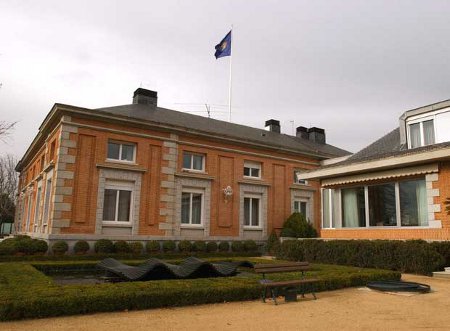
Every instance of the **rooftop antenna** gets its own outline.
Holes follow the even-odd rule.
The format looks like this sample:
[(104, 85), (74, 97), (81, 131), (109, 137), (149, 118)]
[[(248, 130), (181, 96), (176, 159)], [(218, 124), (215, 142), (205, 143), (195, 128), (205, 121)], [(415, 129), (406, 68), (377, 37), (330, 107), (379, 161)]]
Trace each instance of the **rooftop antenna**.
[(291, 120), (290, 122), (292, 126), (292, 134), (294, 137), (295, 133), (295, 129), (294, 120)]

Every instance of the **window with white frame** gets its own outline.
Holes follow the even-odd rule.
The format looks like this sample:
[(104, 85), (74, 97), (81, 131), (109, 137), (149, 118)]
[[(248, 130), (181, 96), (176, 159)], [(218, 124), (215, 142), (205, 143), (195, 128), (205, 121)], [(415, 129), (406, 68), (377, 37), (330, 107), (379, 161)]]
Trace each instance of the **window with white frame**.
[(48, 224), (49, 219), (50, 203), (52, 187), (52, 178), (53, 177), (49, 176), (46, 181), (45, 192), (44, 204), (43, 217), (43, 233), (46, 228)]
[(202, 154), (193, 153), (189, 152), (183, 152), (183, 169), (187, 170), (204, 171), (205, 167), (205, 156)]
[(244, 177), (253, 178), (261, 178), (261, 163), (257, 162), (248, 161), (244, 161)]
[(32, 206), (32, 202), (33, 198), (32, 192), (30, 192), (28, 196), (28, 201), (27, 214), (26, 227), (26, 231), (29, 231), (31, 218), (31, 214), (32, 210), (31, 211)]
[(294, 173), (294, 183), (297, 184), (307, 185), (308, 184), (307, 180), (303, 179), (300, 179), (301, 174), (302, 172), (298, 170), (295, 170)]
[(108, 141), (107, 159), (112, 160), (126, 162), (135, 162), (136, 152), (136, 145), (132, 143), (125, 143), (112, 141)]
[(39, 181), (37, 186), (36, 201), (35, 207), (34, 222), (34, 232), (37, 232), (39, 227), (40, 219), (40, 206), (42, 190), (42, 185), (41, 181)]
[(203, 226), (203, 208), (204, 190), (184, 189), (182, 193), (181, 200), (181, 226)]
[(322, 198), (323, 214), (322, 228), (328, 228), (340, 227), (345, 228), (387, 227), (428, 226), (428, 211), (425, 180), (422, 178), (389, 183), (336, 189), (324, 189)]
[(120, 182), (107, 182), (105, 186), (104, 194), (103, 213), (103, 222), (116, 222), (129, 223), (131, 219), (132, 205), (132, 194), (134, 183)]
[(260, 228), (261, 226), (260, 222), (261, 216), (261, 195), (252, 195), (246, 194), (244, 197), (244, 227), (251, 228)]
[(293, 212), (301, 213), (306, 219), (306, 220), (310, 221), (309, 208), (309, 199), (305, 198), (295, 198), (293, 202)]
[(429, 145), (435, 143), (435, 138), (434, 119), (428, 119), (414, 123), (408, 124), (409, 130), (409, 136), (410, 148), (415, 148)]

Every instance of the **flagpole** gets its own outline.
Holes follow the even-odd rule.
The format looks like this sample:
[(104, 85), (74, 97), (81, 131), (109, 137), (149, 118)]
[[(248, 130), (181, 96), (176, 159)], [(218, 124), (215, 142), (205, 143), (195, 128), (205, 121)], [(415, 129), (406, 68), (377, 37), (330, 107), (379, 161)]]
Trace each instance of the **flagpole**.
[(232, 60), (234, 44), (233, 41), (233, 25), (231, 25), (231, 52), (230, 56), (229, 83), (229, 122), (231, 122), (232, 108), (231, 109), (232, 95)]

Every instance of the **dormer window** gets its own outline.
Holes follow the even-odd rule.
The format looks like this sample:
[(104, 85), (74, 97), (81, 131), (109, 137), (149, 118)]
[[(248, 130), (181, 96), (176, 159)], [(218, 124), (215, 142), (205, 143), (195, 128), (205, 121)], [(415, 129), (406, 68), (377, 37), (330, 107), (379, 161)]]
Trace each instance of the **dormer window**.
[(409, 124), (410, 148), (415, 148), (429, 145), (435, 143), (435, 138), (434, 121), (433, 119), (427, 120), (415, 123)]

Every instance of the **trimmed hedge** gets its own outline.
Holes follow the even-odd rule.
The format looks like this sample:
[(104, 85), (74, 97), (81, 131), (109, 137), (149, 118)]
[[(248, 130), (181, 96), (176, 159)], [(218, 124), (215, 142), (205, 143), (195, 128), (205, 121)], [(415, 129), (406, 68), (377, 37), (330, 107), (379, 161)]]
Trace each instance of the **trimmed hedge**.
[(110, 254), (114, 252), (114, 245), (112, 241), (108, 239), (101, 239), (97, 241), (96, 241), (94, 245), (94, 249), (96, 253), (105, 254)]
[(144, 245), (143, 246), (142, 242), (131, 242), (130, 244), (129, 242), (130, 252), (134, 255), (141, 255), (143, 253)]
[(56, 255), (64, 255), (68, 250), (68, 245), (65, 241), (59, 240), (60, 241), (56, 241), (52, 246), (52, 252)]
[(206, 252), (206, 242), (202, 241), (195, 241), (193, 244), (193, 250), (196, 252)]
[(153, 240), (146, 242), (146, 252), (150, 254), (152, 253), (159, 252), (160, 252), (161, 248), (160, 243), (157, 241)]
[(231, 245), (231, 250), (234, 252), (243, 252), (244, 250), (244, 246), (242, 242), (240, 241), (233, 241)]
[[(168, 280), (140, 282), (107, 283), (92, 285), (72, 285), (60, 286), (56, 285), (46, 276), (28, 264), (18, 263), (2, 263), (0, 267), (0, 321), (30, 318), (40, 318), (65, 315), (86, 314), (97, 312), (132, 310), (225, 302), (259, 299), (261, 289), (258, 281), (261, 276), (249, 274), (245, 277), (238, 276), (232, 277), (177, 280)], [(316, 291), (332, 290), (350, 286), (364, 286), (368, 281), (381, 280), (400, 280), (400, 273), (391, 271), (362, 269), (339, 266), (314, 265), (309, 275), (319, 279)], [(274, 280), (297, 279), (300, 273), (286, 273), (273, 276)], [(264, 260), (258, 261), (251, 261), (268, 263)]]
[(168, 240), (170, 241), (164, 241), (162, 247), (163, 245), (163, 251), (166, 252), (174, 252), (176, 249), (176, 243), (174, 241)]
[(445, 262), (444, 257), (436, 251), (436, 248), (424, 241), (420, 240), (397, 241), (379, 240), (334, 240), (330, 241), (316, 240), (286, 240), (281, 245), (277, 255), (280, 258), (299, 261), (307, 261), (315, 263), (337, 264), (368, 268), (374, 268), (394, 270), (405, 272), (423, 274), (427, 275), (441, 268)]
[(42, 255), (48, 252), (48, 244), (44, 240), (36, 239), (32, 239), (28, 236), (24, 235), (20, 235), (13, 238), (9, 238), (4, 240), (0, 242), (0, 256), (6, 256), (17, 255), (21, 256), (26, 255)]
[(256, 252), (258, 249), (258, 247), (255, 241), (253, 240), (247, 240), (243, 242), (243, 247), (245, 252)]
[(77, 241), (74, 246), (74, 250), (75, 254), (85, 254), (89, 251), (90, 247), (87, 241), (81, 240), (79, 241)]
[(183, 240), (179, 242), (178, 247), (179, 251), (182, 252), (187, 253), (192, 251), (192, 243), (190, 241), (186, 240)]
[(114, 244), (114, 252), (118, 254), (126, 254), (131, 253), (131, 250), (129, 245), (128, 242), (121, 240), (120, 241), (116, 241)]
[(222, 252), (228, 252), (230, 249), (230, 244), (227, 242), (220, 242), (218, 246), (219, 251)]
[(218, 248), (218, 246), (216, 242), (208, 242), (206, 245), (206, 251), (209, 252), (217, 252)]

